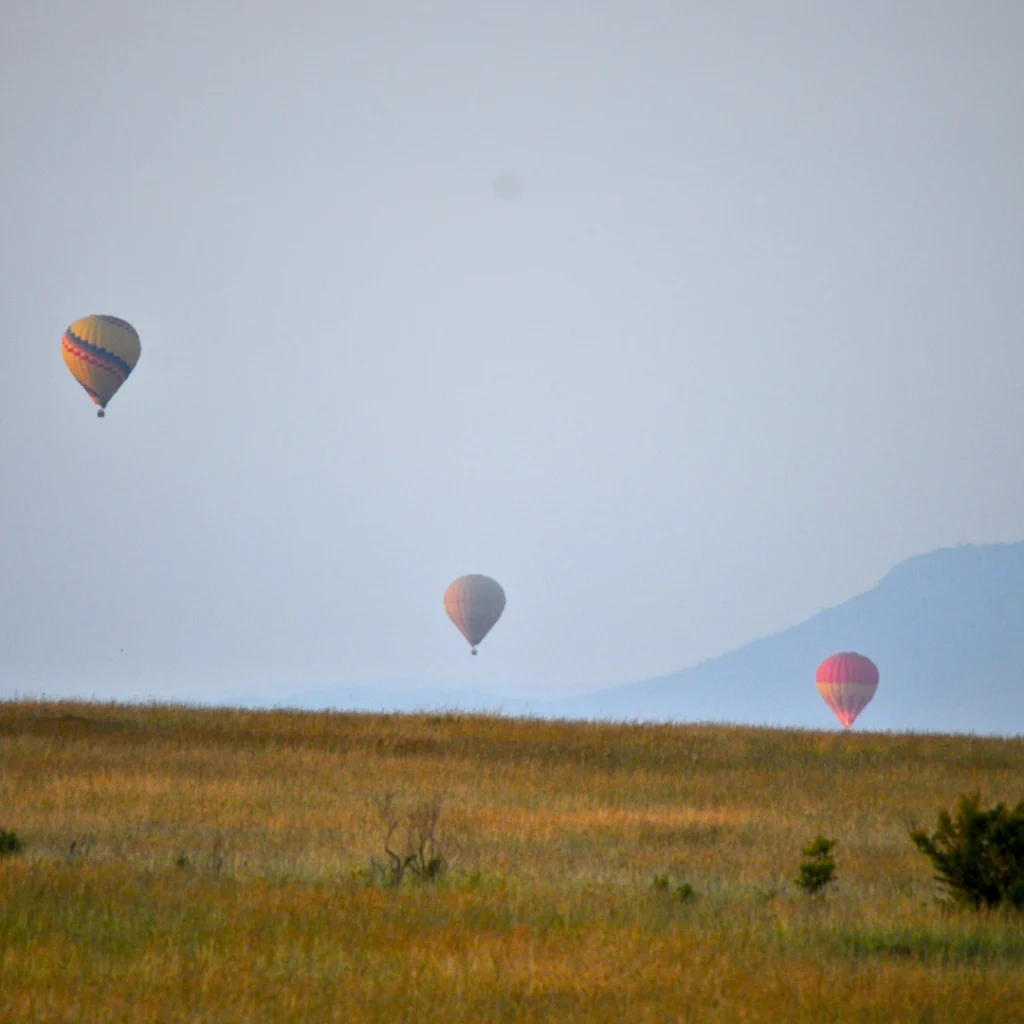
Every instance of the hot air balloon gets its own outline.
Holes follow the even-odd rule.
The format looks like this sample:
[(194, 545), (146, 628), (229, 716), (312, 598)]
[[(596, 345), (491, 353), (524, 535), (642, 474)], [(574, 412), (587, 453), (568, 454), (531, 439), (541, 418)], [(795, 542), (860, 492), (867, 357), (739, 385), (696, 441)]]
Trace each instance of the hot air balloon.
[(461, 576), (450, 584), (444, 593), (444, 604), (447, 614), (471, 646), (471, 655), (477, 655), (477, 646), (500, 618), (506, 603), (506, 596), (501, 586), (492, 578), (477, 574)]
[(817, 670), (816, 679), (818, 691), (846, 729), (850, 729), (856, 719), (871, 700), (877, 689), (879, 681), (879, 671), (871, 660), (857, 653), (847, 652), (833, 655), (821, 663)]
[(72, 374), (99, 407), (97, 415), (102, 418), (105, 414), (105, 407), (133, 370), (141, 354), (140, 337), (132, 326), (122, 319), (107, 315), (93, 315), (75, 321), (66, 330), (62, 339), (62, 355)]

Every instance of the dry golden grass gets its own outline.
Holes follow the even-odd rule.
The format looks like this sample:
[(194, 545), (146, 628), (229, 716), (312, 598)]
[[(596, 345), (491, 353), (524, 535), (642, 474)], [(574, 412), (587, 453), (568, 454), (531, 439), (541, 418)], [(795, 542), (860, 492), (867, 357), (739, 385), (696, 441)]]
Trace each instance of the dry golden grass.
[[(0, 1021), (304, 1021), (462, 1021), (987, 1022), (1024, 1021), (1024, 921), (1011, 915), (951, 913), (939, 906), (929, 868), (907, 839), (907, 822), (929, 823), (963, 791), (980, 789), (987, 802), (1024, 797), (1024, 740), (541, 722), (457, 715), (390, 716), (249, 712), (26, 702), (0, 704), (0, 826), (15, 829), (27, 845), (24, 854), (0, 860)], [(369, 882), (368, 862), (383, 857), (383, 832), (372, 801), (389, 789), (413, 802), (443, 792), (445, 839), (454, 861), (442, 882), (389, 889)], [(803, 845), (818, 832), (838, 838), (839, 884), (821, 899), (806, 898), (792, 883)], [(655, 873), (693, 884), (699, 897), (685, 904), (650, 885)]]

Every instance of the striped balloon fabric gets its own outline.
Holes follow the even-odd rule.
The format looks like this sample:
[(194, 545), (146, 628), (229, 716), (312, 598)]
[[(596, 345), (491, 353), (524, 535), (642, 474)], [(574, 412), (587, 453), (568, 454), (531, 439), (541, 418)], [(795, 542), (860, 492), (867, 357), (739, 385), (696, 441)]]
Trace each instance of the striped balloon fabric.
[(447, 614), (471, 646), (471, 654), (475, 655), (477, 646), (500, 618), (505, 606), (506, 598), (502, 587), (492, 578), (477, 573), (458, 578), (449, 585), (444, 594), (444, 604)]
[(865, 656), (850, 651), (834, 655), (823, 661), (817, 670), (816, 679), (818, 691), (846, 729), (850, 729), (858, 716), (875, 695), (879, 681), (879, 672), (874, 663)]
[(122, 319), (107, 315), (92, 315), (76, 321), (67, 328), (62, 339), (62, 354), (71, 373), (100, 408), (98, 415), (103, 417), (105, 407), (136, 366), (141, 353), (140, 337), (131, 325)]

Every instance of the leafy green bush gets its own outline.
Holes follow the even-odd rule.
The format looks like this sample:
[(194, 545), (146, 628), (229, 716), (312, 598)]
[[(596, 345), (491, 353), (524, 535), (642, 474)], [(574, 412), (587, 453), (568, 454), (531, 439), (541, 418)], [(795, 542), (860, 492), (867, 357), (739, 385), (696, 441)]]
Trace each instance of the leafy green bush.
[(832, 855), (837, 841), (819, 835), (802, 850), (803, 860), (800, 865), (798, 877), (793, 881), (809, 895), (815, 895), (836, 880), (837, 863)]
[(1012, 809), (1001, 803), (987, 810), (982, 809), (980, 793), (961, 795), (955, 817), (940, 809), (935, 832), (931, 834), (920, 828), (910, 830), (910, 838), (918, 849), (930, 859), (936, 872), (936, 880), (945, 887), (954, 902), (977, 909), (1008, 903), (1016, 909), (1024, 909), (1024, 800)]
[(18, 836), (13, 830), (0, 829), (0, 856), (8, 856), (22, 853), (24, 849), (24, 844)]

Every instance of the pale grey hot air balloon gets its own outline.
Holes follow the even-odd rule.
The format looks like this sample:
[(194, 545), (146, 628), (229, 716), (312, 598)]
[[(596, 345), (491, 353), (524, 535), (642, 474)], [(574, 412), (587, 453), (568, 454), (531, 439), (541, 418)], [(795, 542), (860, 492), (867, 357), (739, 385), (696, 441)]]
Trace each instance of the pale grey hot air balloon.
[(500, 584), (492, 578), (477, 574), (470, 574), (458, 578), (449, 585), (444, 594), (444, 604), (447, 614), (471, 646), (471, 654), (477, 655), (477, 646), (500, 618), (506, 603), (506, 596)]

